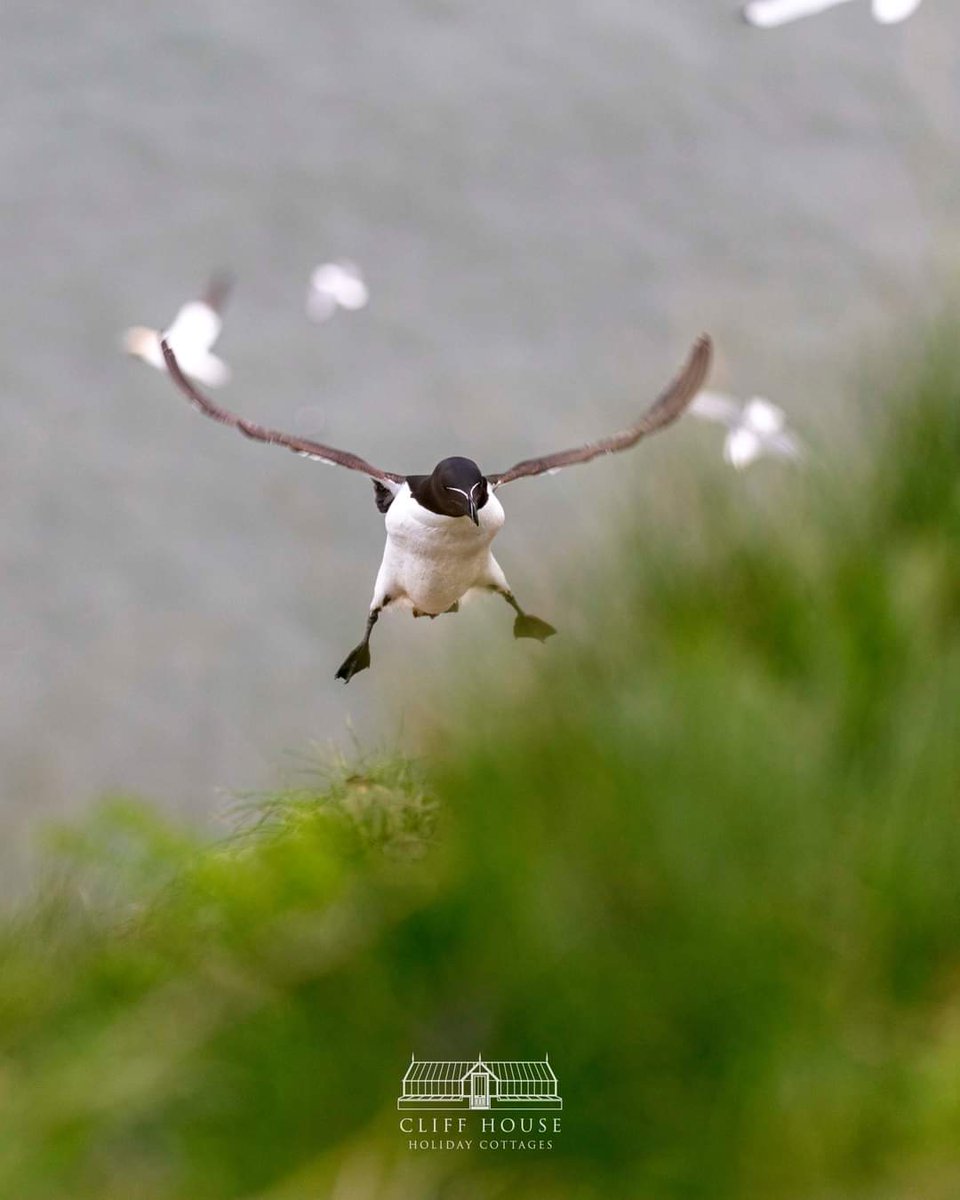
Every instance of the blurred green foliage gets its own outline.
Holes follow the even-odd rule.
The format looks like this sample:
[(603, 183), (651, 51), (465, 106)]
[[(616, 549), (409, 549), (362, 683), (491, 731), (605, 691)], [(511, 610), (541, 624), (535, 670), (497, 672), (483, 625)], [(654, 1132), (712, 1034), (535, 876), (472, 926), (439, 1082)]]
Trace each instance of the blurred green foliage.
[[(863, 418), (875, 431), (856, 465), (822, 456), (799, 473), (766, 463), (746, 478), (712, 475), (686, 490), (683, 515), (631, 521), (580, 632), (556, 639), (527, 672), (490, 664), (434, 719), (423, 758), (336, 764), (307, 787), (246, 806), (231, 837), (211, 846), (133, 803), (114, 802), (61, 840), (36, 899), (0, 925), (0, 1194), (22, 1200), (254, 1200), (609, 1197), (811, 1200), (957, 1197), (960, 1184), (960, 362), (947, 336), (934, 335)], [(412, 1153), (398, 1129), (394, 1100), (412, 1051), (420, 1058), (552, 1058), (564, 1098), (563, 1129), (549, 1152)], [(568, 602), (589, 589), (570, 579)]]

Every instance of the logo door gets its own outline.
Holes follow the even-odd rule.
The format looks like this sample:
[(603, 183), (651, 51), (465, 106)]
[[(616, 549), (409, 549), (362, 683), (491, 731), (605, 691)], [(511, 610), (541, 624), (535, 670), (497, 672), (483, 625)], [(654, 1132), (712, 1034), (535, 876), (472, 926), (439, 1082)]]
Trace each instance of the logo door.
[(490, 1105), (489, 1086), (489, 1077), (484, 1071), (476, 1071), (471, 1077), (470, 1109), (489, 1109)]

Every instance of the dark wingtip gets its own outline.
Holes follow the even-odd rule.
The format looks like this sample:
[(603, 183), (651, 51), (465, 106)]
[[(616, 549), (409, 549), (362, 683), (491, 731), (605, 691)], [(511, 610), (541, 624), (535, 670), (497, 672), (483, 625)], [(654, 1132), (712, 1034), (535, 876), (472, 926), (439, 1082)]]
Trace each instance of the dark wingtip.
[(704, 332), (696, 339), (691, 355), (691, 362), (700, 378), (697, 389), (705, 382), (712, 361), (714, 345), (711, 335)]
[(703, 333), (695, 341), (682, 370), (650, 410), (653, 421), (649, 432), (673, 423), (686, 411), (690, 404), (703, 387), (709, 374), (713, 352), (713, 341), (709, 334)]

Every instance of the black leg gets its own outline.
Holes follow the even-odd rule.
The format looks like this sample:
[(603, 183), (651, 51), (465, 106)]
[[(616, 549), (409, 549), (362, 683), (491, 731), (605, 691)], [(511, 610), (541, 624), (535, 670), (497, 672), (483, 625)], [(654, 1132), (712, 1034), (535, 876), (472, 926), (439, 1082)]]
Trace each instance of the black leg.
[(534, 638), (542, 642), (546, 640), (557, 632), (555, 628), (548, 623), (537, 617), (524, 612), (512, 592), (491, 585), (491, 589), (503, 597), (516, 613), (513, 632), (515, 638)]
[(338, 670), (335, 677), (348, 683), (353, 676), (369, 667), (371, 662), (369, 643), (373, 628), (377, 621), (382, 610), (390, 601), (387, 597), (379, 607), (371, 610), (368, 616), (364, 636), (361, 642), (352, 650)]

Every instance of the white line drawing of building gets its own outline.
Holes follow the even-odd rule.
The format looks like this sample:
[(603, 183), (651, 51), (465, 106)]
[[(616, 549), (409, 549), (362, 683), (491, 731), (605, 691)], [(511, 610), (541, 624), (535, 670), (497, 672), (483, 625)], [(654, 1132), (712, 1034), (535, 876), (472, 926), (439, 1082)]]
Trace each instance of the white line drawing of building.
[(562, 1099), (558, 1093), (558, 1081), (547, 1056), (542, 1060), (508, 1060), (484, 1061), (479, 1054), (476, 1061), (456, 1061), (416, 1060), (413, 1054), (402, 1083), (402, 1092), (397, 1101), (397, 1109), (503, 1109), (562, 1110)]

